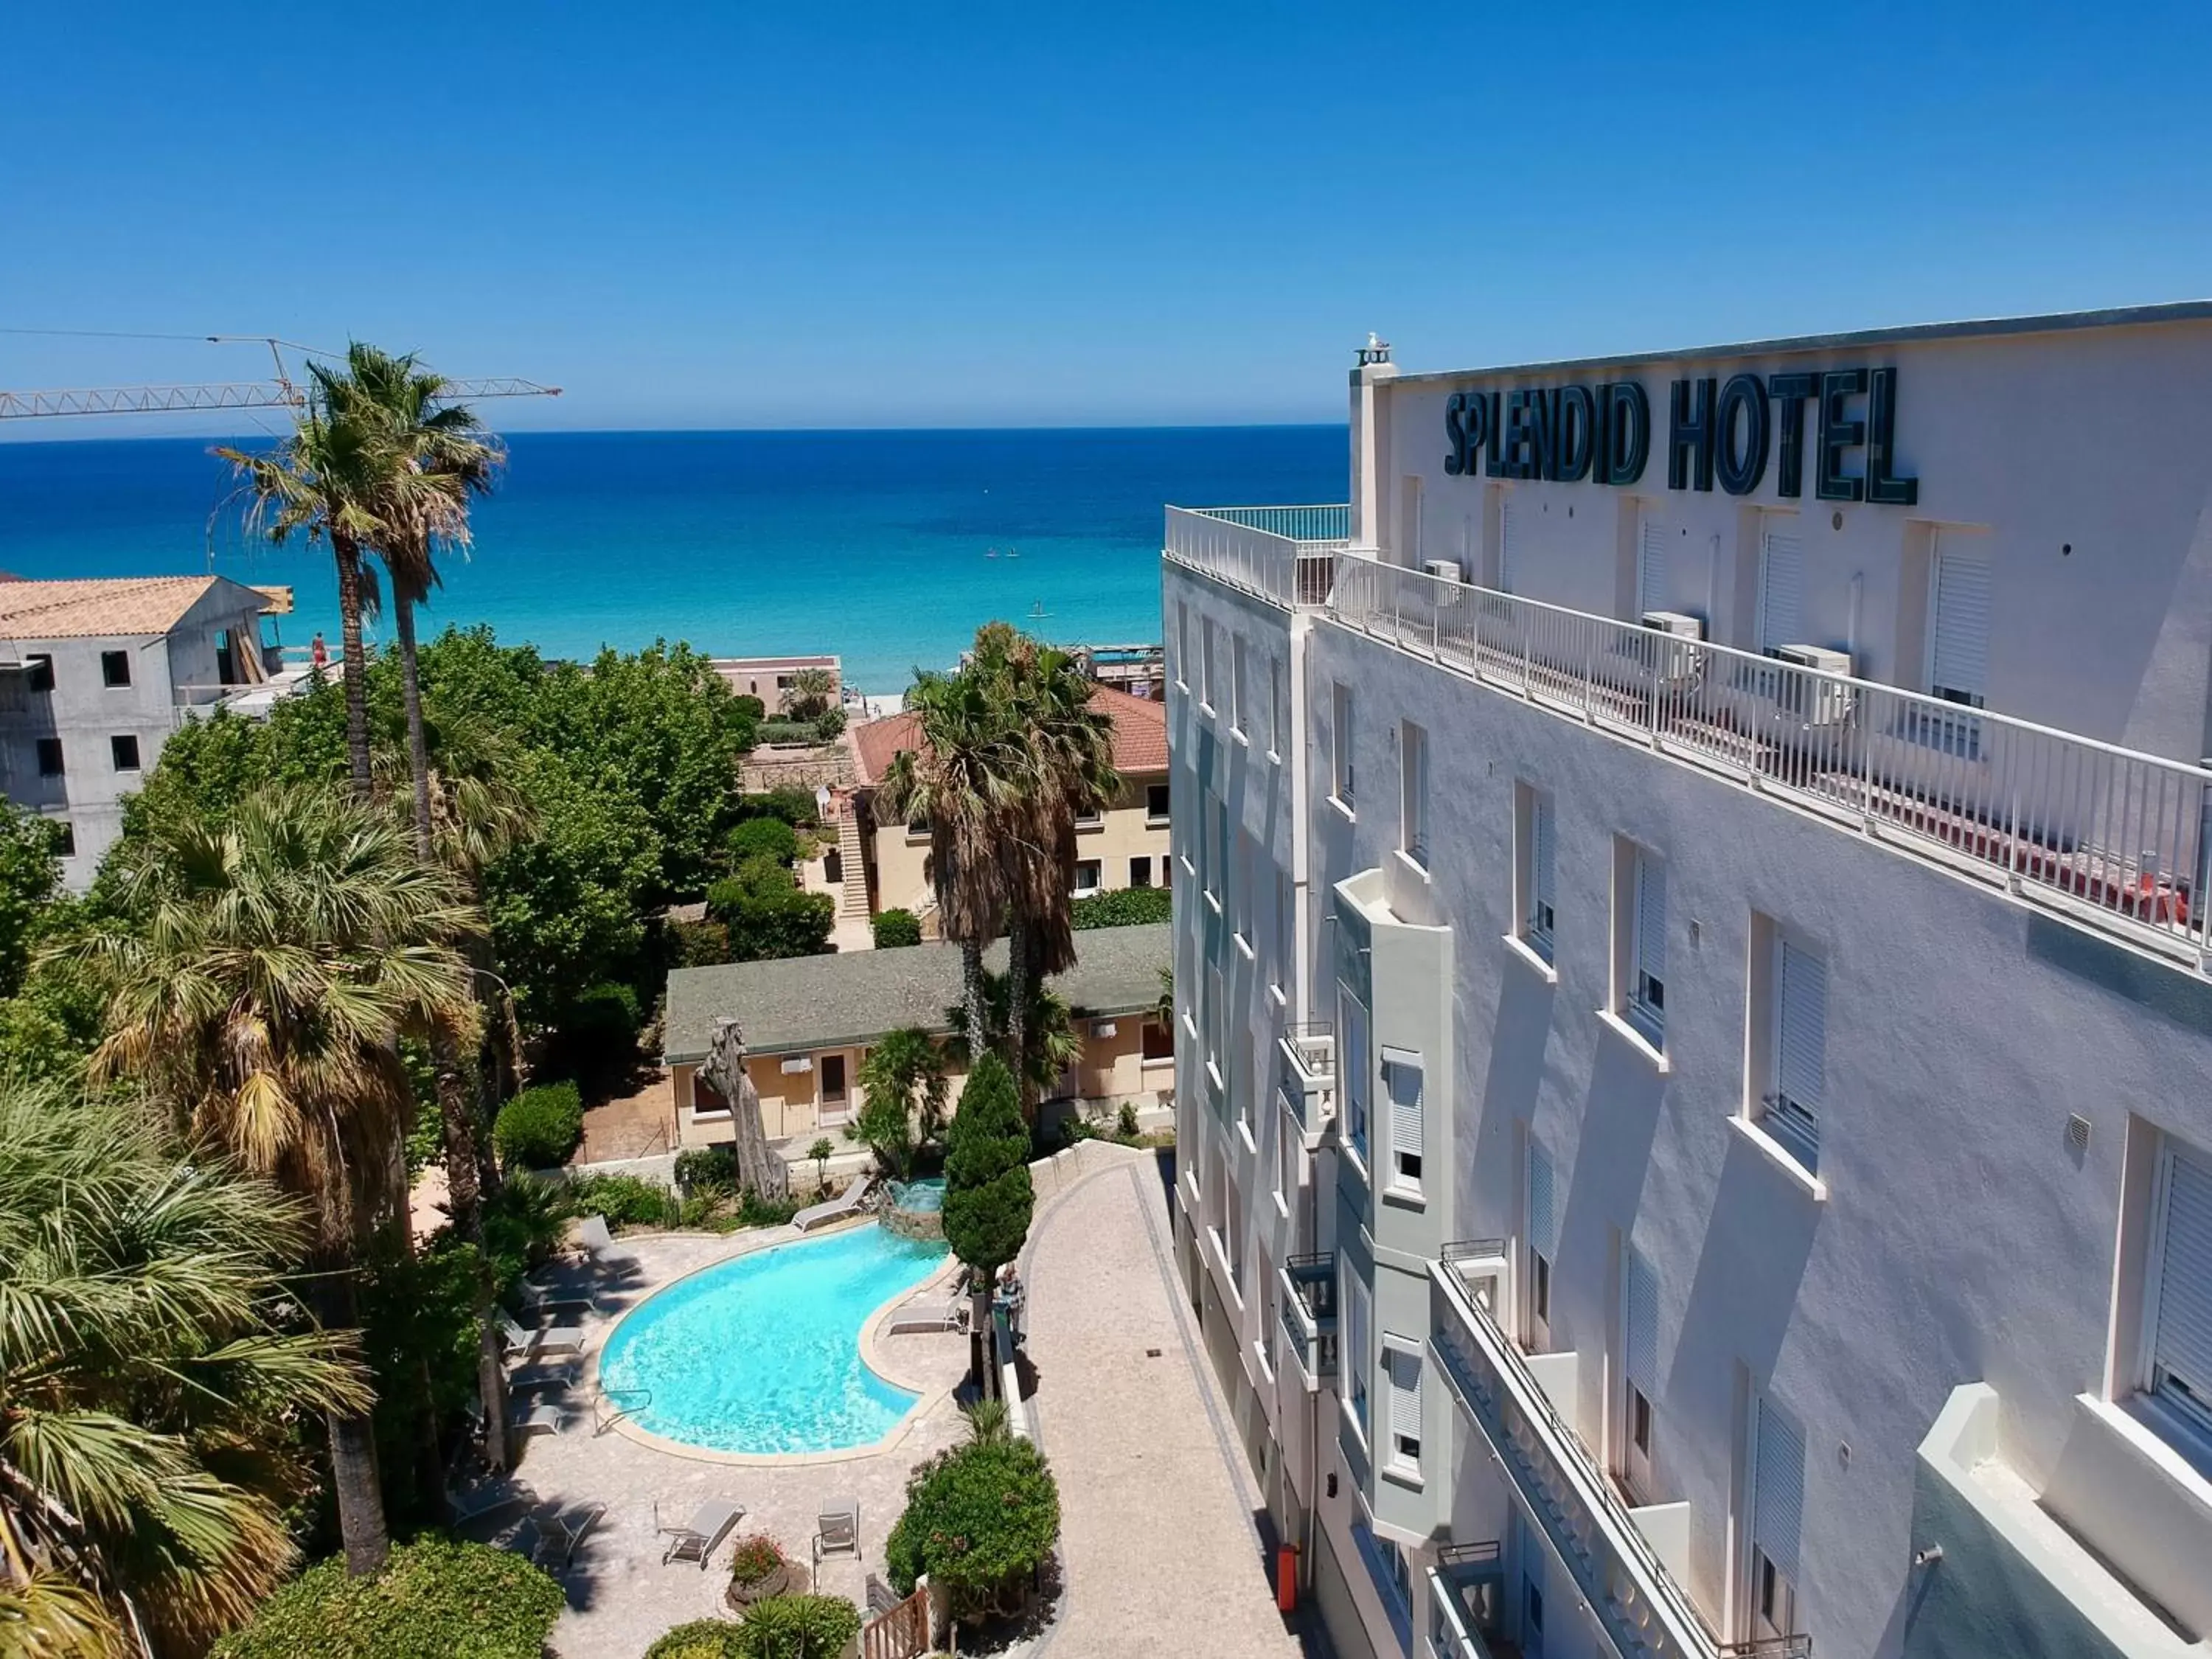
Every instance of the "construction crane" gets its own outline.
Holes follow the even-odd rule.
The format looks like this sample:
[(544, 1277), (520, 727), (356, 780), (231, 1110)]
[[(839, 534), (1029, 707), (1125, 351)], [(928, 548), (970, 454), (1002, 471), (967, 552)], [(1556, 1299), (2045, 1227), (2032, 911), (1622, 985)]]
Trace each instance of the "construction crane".
[[(279, 348), (288, 348), (312, 356), (331, 356), (273, 337), (210, 335), (199, 337), (211, 343), (261, 343), (270, 348), (275, 364), (275, 378), (269, 381), (187, 384), (21, 392), (0, 391), (0, 419), (173, 412), (304, 406), (307, 396), (289, 375)], [(519, 396), (560, 396), (562, 390), (514, 376), (447, 380), (444, 392), (449, 399), (465, 400)]]

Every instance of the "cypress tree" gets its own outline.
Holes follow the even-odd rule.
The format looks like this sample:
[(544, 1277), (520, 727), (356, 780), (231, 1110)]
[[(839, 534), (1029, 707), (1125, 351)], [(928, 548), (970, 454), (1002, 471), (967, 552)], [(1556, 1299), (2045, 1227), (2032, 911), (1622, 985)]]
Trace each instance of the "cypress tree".
[(1034, 1208), (1034, 1192), (1028, 1165), (1030, 1139), (1012, 1072), (996, 1051), (986, 1051), (970, 1073), (947, 1133), (943, 1226), (947, 1242), (958, 1259), (969, 1267), (975, 1299), (971, 1325), (971, 1366), (978, 1388), (984, 1386), (982, 1336), (989, 1317), (989, 1291), (999, 1268), (1017, 1257), (1026, 1238)]

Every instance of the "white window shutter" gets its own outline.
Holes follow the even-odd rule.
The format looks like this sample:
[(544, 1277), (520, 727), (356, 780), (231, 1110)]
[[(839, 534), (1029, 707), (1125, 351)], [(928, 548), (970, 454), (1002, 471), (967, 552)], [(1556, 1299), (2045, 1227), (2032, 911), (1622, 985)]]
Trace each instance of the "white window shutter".
[(2154, 1352), (2154, 1386), (2160, 1390), (2181, 1394), (2201, 1411), (2212, 1412), (2212, 1167), (2177, 1151), (2167, 1154), (2165, 1212)]
[(1547, 908), (1554, 908), (1554, 811), (1550, 799), (1540, 796), (1532, 802), (1533, 884), (1536, 902)]
[(1529, 1152), (1528, 1244), (1548, 1259), (1556, 1259), (1557, 1233), (1553, 1166), (1547, 1152), (1532, 1143)]
[(1816, 1115), (1822, 1103), (1825, 1067), (1826, 971), (1822, 959), (1784, 940), (1779, 945), (1777, 976), (1779, 1006), (1778, 1070), (1779, 1091), (1796, 1106)]
[(1649, 855), (1639, 852), (1637, 858), (1637, 962), (1645, 974), (1663, 982), (1666, 973), (1666, 892), (1664, 865)]
[(1802, 638), (1802, 610), (1803, 550), (1802, 538), (1795, 532), (1770, 528), (1763, 537), (1757, 647), (1769, 652), (1778, 645), (1799, 642)]
[(1991, 571), (1986, 550), (1974, 543), (1938, 538), (1930, 687), (1938, 694), (1962, 694), (1980, 707), (1986, 692), (1986, 660), (1990, 617)]
[(1663, 522), (1647, 515), (1641, 523), (1638, 549), (1637, 594), (1639, 612), (1664, 608), (1667, 584), (1667, 528)]
[(1518, 544), (1520, 532), (1512, 496), (1509, 492), (1501, 499), (1499, 520), (1498, 586), (1507, 592), (1514, 592), (1522, 554)]
[(1419, 1054), (1385, 1047), (1382, 1052), (1384, 1079), (1389, 1097), (1391, 1146), (1394, 1157), (1402, 1152), (1422, 1157), (1425, 1146), (1425, 1121), (1422, 1060)]
[(1802, 1521), (1805, 1445), (1802, 1432), (1768, 1401), (1761, 1398), (1758, 1413), (1752, 1529), (1754, 1543), (1794, 1585), (1800, 1585), (1799, 1550)]
[(1642, 1255), (1632, 1249), (1625, 1258), (1626, 1345), (1625, 1370), (1627, 1378), (1650, 1400), (1656, 1401), (1658, 1395), (1657, 1331), (1657, 1285), (1652, 1268)]
[(1419, 1355), (1391, 1346), (1385, 1354), (1389, 1376), (1390, 1425), (1393, 1434), (1419, 1442), (1422, 1436), (1421, 1387), (1421, 1362)]

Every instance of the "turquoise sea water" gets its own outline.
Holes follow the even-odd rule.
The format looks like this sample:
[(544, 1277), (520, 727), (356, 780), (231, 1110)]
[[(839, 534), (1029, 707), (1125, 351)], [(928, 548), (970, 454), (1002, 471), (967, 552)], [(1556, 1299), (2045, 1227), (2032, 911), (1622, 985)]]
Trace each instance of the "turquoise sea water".
[[(918, 1397), (881, 1379), (860, 1358), (860, 1333), (876, 1311), (927, 1278), (945, 1257), (945, 1246), (907, 1240), (872, 1223), (823, 1238), (775, 1247), (692, 1275), (648, 1297), (619, 1323), (601, 1356), (600, 1383), (647, 1431), (691, 1445), (753, 1454), (823, 1451), (869, 1444), (889, 1432)], [(641, 1401), (624, 1391), (647, 1391)]]
[[(473, 556), (451, 567), (424, 626), (491, 622), (503, 640), (534, 641), (548, 656), (577, 656), (680, 637), (714, 654), (834, 652), (864, 690), (896, 693), (917, 665), (950, 665), (981, 622), (1003, 617), (1060, 641), (1154, 641), (1160, 637), (1158, 564), (1164, 506), (1341, 501), (1346, 489), (1346, 433), (1340, 427), (1068, 430), (515, 434), (501, 490), (478, 509)], [(288, 643), (336, 632), (334, 585), (325, 556), (308, 549), (276, 550), (244, 534), (226, 470), (200, 439), (0, 444), (0, 568), (31, 577), (198, 573), (210, 568), (241, 580), (294, 584), (301, 611), (282, 623)]]

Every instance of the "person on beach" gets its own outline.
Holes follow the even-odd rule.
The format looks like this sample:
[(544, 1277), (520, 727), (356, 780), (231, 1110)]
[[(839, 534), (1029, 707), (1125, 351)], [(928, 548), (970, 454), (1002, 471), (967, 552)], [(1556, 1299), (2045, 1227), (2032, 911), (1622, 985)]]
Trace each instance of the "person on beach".
[(311, 661), (313, 667), (318, 670), (326, 668), (328, 662), (328, 653), (326, 643), (323, 634), (319, 631), (313, 635), (311, 644)]

